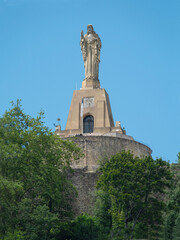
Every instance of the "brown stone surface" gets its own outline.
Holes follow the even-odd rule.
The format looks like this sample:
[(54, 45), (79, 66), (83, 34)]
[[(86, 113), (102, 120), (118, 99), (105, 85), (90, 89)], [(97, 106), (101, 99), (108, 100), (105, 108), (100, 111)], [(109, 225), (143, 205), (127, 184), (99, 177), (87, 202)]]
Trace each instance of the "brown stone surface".
[(77, 197), (73, 203), (73, 211), (75, 216), (77, 216), (81, 214), (82, 213), (87, 213), (91, 214), (92, 213), (93, 203), (93, 193), (95, 189), (97, 178), (98, 180), (99, 173), (97, 172), (87, 172), (86, 169), (76, 169), (70, 176), (70, 178), (72, 181), (78, 192), (78, 196)]
[(100, 87), (100, 83), (98, 78), (99, 70), (100, 57), (101, 41), (98, 35), (94, 30), (93, 26), (90, 23), (87, 27), (87, 32), (84, 36), (83, 30), (81, 33), (81, 37), (80, 44), (83, 58), (85, 71), (85, 79), (82, 84), (82, 88), (98, 88)]
[(96, 171), (98, 167), (98, 161), (104, 156), (110, 156), (123, 150), (129, 150), (137, 156), (146, 156), (151, 155), (151, 149), (145, 145), (141, 143), (134, 141), (133, 138), (122, 134), (120, 138), (115, 135), (113, 136), (94, 136), (91, 134), (83, 135), (78, 135), (72, 138), (67, 138), (72, 140), (82, 149), (84, 153), (84, 157), (79, 161), (74, 163), (72, 166), (74, 168), (74, 172), (70, 177), (78, 192), (78, 197), (73, 203), (73, 209), (76, 216), (84, 212), (91, 214), (92, 212), (93, 203), (92, 199), (93, 193), (95, 189), (97, 178), (98, 180), (99, 173)]
[(100, 84), (99, 80), (95, 80), (92, 78), (88, 78), (90, 79), (84, 79), (82, 83), (82, 87), (83, 89), (87, 89), (90, 88), (88, 89), (96, 88), (100, 88)]
[(103, 156), (107, 156), (109, 157), (123, 150), (130, 151), (136, 156), (140, 156), (139, 157), (151, 155), (151, 149), (145, 145), (131, 139), (121, 137), (105, 136), (94, 136), (89, 134), (87, 135), (80, 135), (73, 138), (72, 138), (75, 143), (82, 149), (84, 153), (84, 157), (80, 161), (75, 163), (72, 167), (75, 168), (87, 168), (89, 172), (90, 171), (95, 171), (98, 167), (98, 162)]
[(84, 157), (77, 164), (77, 162), (72, 166), (74, 169), (74, 173), (70, 177), (78, 192), (78, 197), (73, 203), (73, 209), (76, 216), (84, 212), (91, 214), (92, 213), (93, 201), (92, 201), (97, 179), (98, 179), (99, 173), (96, 171), (98, 167), (98, 160), (105, 156), (111, 157), (110, 156), (123, 150), (129, 150), (135, 154), (133, 155), (140, 156), (146, 156), (151, 155), (151, 149), (145, 145), (135, 141), (131, 139), (127, 139), (118, 137), (106, 136), (88, 136), (80, 135), (72, 138), (74, 142), (78, 144), (84, 152)]
[(94, 118), (94, 128), (93, 132), (96, 133), (105, 133), (110, 132), (112, 127), (114, 127), (114, 123), (112, 114), (108, 95), (104, 88), (100, 88), (96, 89), (86, 89), (76, 90), (74, 91), (71, 103), (70, 109), (66, 126), (66, 130), (60, 134), (66, 137), (72, 134), (81, 134), (82, 132), (82, 123), (83, 121), (81, 115), (80, 117), (81, 110), (81, 106), (82, 98), (84, 99), (89, 98), (93, 99), (93, 103), (90, 107), (84, 106), (83, 113), (83, 119), (88, 115), (92, 115)]

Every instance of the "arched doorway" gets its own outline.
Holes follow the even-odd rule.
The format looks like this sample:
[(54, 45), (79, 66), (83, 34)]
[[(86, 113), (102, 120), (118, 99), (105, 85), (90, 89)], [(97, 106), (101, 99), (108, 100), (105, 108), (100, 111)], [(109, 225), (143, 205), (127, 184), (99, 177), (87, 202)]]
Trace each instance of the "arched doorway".
[(94, 124), (94, 117), (91, 115), (86, 116), (83, 120), (83, 133), (92, 133), (93, 132)]

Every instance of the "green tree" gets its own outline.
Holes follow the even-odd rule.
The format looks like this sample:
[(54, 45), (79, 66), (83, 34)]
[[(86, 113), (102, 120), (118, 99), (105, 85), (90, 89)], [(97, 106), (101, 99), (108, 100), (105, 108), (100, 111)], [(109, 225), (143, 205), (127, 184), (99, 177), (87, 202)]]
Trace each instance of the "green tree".
[[(52, 218), (52, 214), (60, 220), (62, 221), (71, 216), (71, 202), (76, 194), (76, 190), (66, 176), (71, 169), (70, 167), (71, 161), (79, 158), (80, 154), (80, 150), (74, 143), (60, 139), (59, 137), (55, 136), (53, 132), (46, 127), (43, 122), (44, 116), (42, 112), (35, 118), (25, 114), (22, 108), (19, 99), (16, 104), (13, 103), (12, 109), (6, 112), (0, 120), (0, 205), (0, 236), (5, 236), (7, 232), (13, 232), (14, 229), (18, 229), (22, 228), (24, 232), (26, 229), (23, 217), (22, 203), (27, 200), (31, 202), (32, 207), (31, 212), (31, 219), (35, 218), (37, 209), (46, 210), (46, 215)], [(18, 216), (22, 216), (21, 220)]]
[(97, 184), (97, 187), (108, 193), (110, 197), (111, 203), (110, 211), (112, 219), (112, 228), (111, 239), (132, 239), (136, 228), (141, 222), (148, 227), (151, 223), (154, 227), (161, 223), (162, 209), (163, 211), (164, 206), (163, 202), (159, 200), (161, 195), (164, 193), (165, 187), (169, 187), (169, 180), (171, 176), (169, 169), (169, 164), (161, 159), (153, 160), (150, 156), (143, 158), (136, 157), (129, 152), (122, 151), (122, 152), (112, 156), (109, 160), (102, 163), (100, 170), (101, 174)]
[(16, 181), (12, 181), (2, 177), (1, 175), (0, 178), (0, 234), (1, 232), (0, 236), (5, 234), (7, 229), (12, 228), (16, 225), (18, 219), (14, 218), (14, 214), (17, 210), (17, 205), (20, 199), (24, 192), (23, 185), (22, 183)]
[(24, 235), (23, 237), (23, 232), (19, 230), (15, 230), (12, 234), (12, 232), (8, 232), (4, 239), (5, 240), (25, 240)]
[[(177, 228), (177, 224), (176, 222), (179, 217), (180, 213), (180, 165), (179, 163), (177, 164), (172, 164), (171, 167), (171, 171), (173, 175), (173, 177), (171, 183), (171, 188), (168, 192), (167, 190), (167, 210), (165, 214), (164, 215), (165, 220), (164, 223), (164, 239), (167, 240), (173, 240), (173, 233), (175, 230), (173, 229)], [(178, 160), (180, 155), (178, 153)]]
[(80, 216), (76, 217), (76, 219), (71, 221), (60, 224), (59, 232), (56, 235), (56, 239), (59, 240), (99, 240), (98, 235), (98, 230), (99, 232), (98, 226), (97, 226), (95, 221), (95, 217), (91, 216), (87, 214), (81, 214)]
[(110, 198), (108, 192), (106, 192), (102, 190), (97, 190), (94, 195), (94, 200), (95, 204), (94, 205), (94, 209), (93, 213), (95, 218), (95, 222), (98, 227), (98, 240), (104, 240), (108, 239), (112, 225), (112, 218), (110, 213), (109, 210), (111, 206), (111, 203)]
[(95, 223), (95, 218), (86, 214), (82, 214), (79, 216), (71, 223), (73, 234), (71, 239), (76, 240), (85, 240), (83, 239), (90, 240), (94, 240), (98, 239), (98, 229)]
[(178, 158), (177, 162), (180, 163), (180, 151), (177, 156)]
[(19, 214), (17, 217), (17, 221), (19, 221), (19, 226), (21, 226), (21, 230), (23, 231), (23, 235), (25, 239), (30, 240), (42, 240), (51, 239), (53, 236), (53, 232), (59, 225), (59, 219), (57, 214), (52, 213), (47, 205), (39, 205), (35, 206), (33, 205), (31, 200), (29, 199), (23, 199), (19, 207)]
[(173, 240), (179, 240), (180, 238), (180, 214), (179, 214), (175, 221), (175, 225), (173, 229)]

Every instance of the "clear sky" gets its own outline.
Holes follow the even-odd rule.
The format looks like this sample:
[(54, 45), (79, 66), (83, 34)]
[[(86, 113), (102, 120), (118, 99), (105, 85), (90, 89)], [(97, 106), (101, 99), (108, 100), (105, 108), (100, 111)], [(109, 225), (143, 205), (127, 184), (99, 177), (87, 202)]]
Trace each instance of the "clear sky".
[(80, 47), (80, 34), (82, 29), (86, 32), (87, 24), (93, 24), (95, 30), (100, 37), (102, 42), (100, 70), (99, 76), (101, 87), (106, 89), (110, 98), (114, 121), (121, 121), (121, 125), (126, 129), (128, 135), (133, 136), (135, 140), (147, 144), (153, 151), (153, 158), (161, 157), (165, 160), (175, 163), (177, 154), (180, 150), (180, 0), (0, 0), (0, 116), (9, 108), (11, 100), (21, 99), (26, 113), (34, 117), (42, 108), (45, 112), (45, 124), (54, 130), (53, 124), (57, 123), (56, 119), (60, 116), (62, 129), (65, 129), (66, 123), (71, 101), (73, 90), (80, 89), (84, 74), (83, 62)]

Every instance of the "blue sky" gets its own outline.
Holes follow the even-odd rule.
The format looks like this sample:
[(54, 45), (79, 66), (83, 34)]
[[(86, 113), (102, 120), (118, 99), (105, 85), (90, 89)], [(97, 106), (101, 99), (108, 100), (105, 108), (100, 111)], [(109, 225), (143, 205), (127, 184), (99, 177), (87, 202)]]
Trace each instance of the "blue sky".
[(71, 101), (73, 90), (80, 89), (84, 74), (83, 62), (79, 44), (81, 30), (86, 31), (87, 24), (93, 24), (95, 30), (100, 37), (102, 42), (100, 70), (99, 76), (101, 87), (106, 89), (110, 98), (114, 121), (121, 121), (122, 126), (126, 129), (128, 135), (133, 136), (135, 140), (147, 144), (153, 151), (153, 158), (161, 157), (165, 160), (175, 163), (177, 154), (180, 150), (180, 0), (78, 0), (0, 0), (0, 116), (9, 108), (11, 100), (22, 99), (22, 104), (27, 114), (35, 117), (40, 110), (45, 110), (45, 124), (54, 130), (53, 124), (57, 123), (56, 118), (61, 117), (61, 125), (64, 130), (66, 123)]

